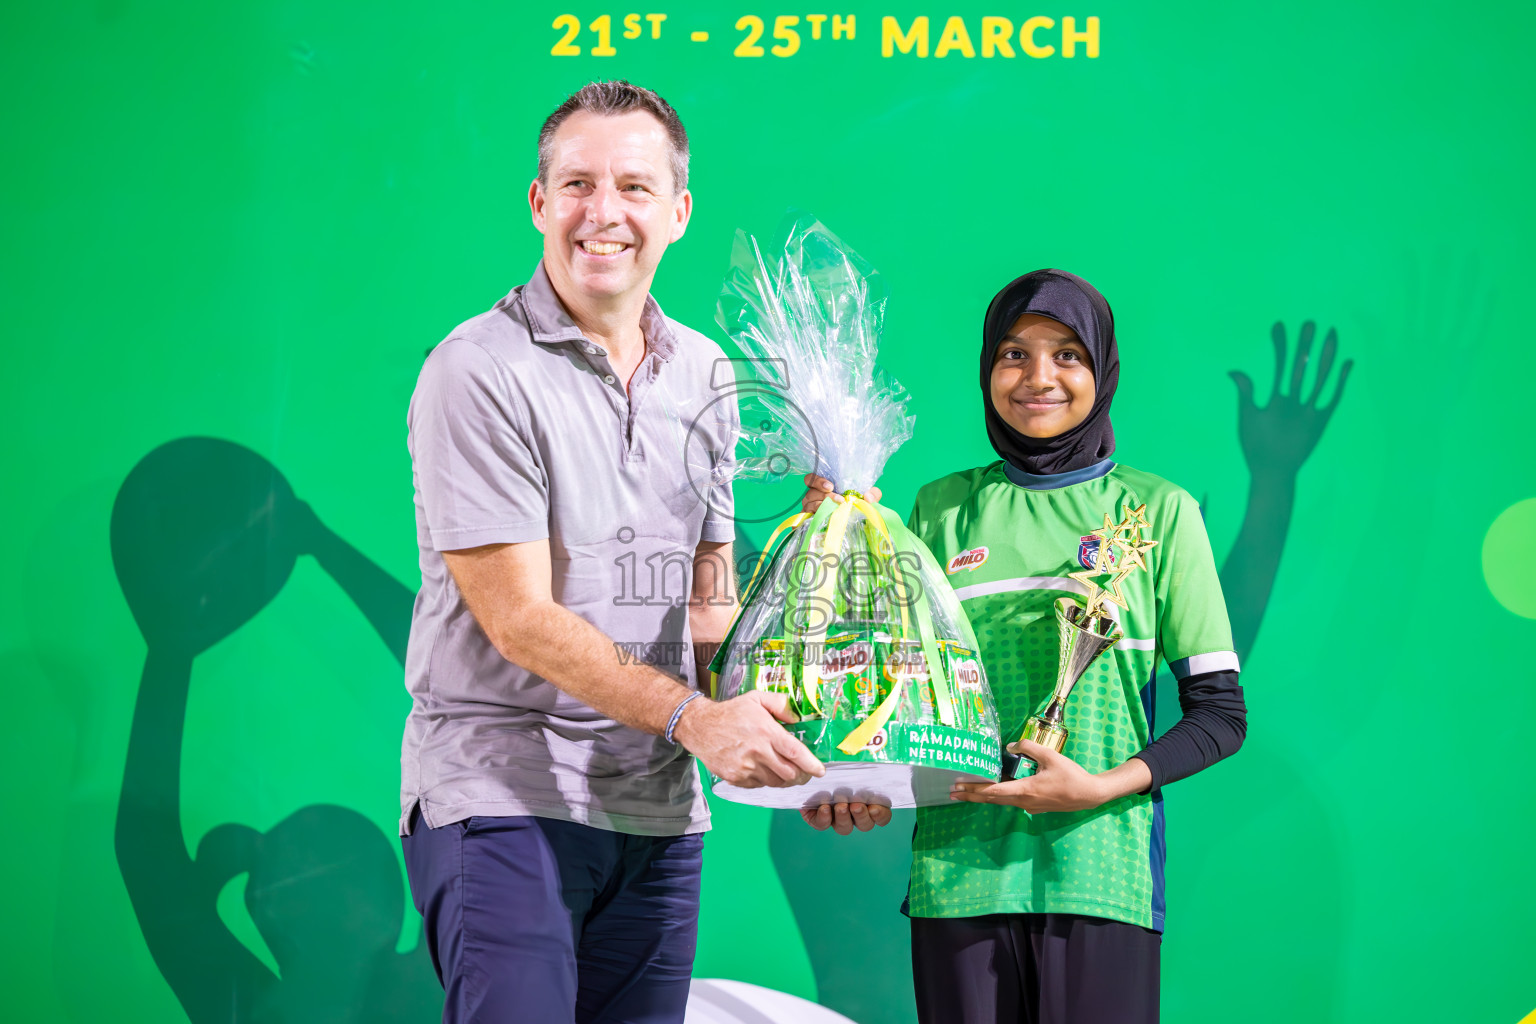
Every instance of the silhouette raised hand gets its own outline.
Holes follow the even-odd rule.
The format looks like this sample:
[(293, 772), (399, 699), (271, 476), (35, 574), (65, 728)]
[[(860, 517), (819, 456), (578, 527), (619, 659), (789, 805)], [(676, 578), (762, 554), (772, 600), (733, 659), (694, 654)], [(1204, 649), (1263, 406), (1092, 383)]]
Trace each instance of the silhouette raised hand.
[(1274, 350), (1274, 381), (1269, 402), (1261, 409), (1255, 404), (1253, 382), (1239, 370), (1230, 372), (1239, 393), (1238, 434), (1250, 475), (1250, 491), (1244, 521), (1220, 573), (1239, 661), (1245, 661), (1255, 642), (1273, 588), (1294, 507), (1296, 482), (1300, 469), (1315, 448), (1341, 400), (1354, 362), (1345, 360), (1327, 405), (1318, 405), (1337, 355), (1337, 332), (1328, 330), (1309, 396), (1304, 401), (1301, 396), (1315, 332), (1314, 322), (1306, 321), (1299, 332), (1297, 349), (1290, 368), (1288, 391), (1281, 391), (1287, 363), (1287, 339), (1284, 325), (1276, 321), (1271, 333)]
[(1315, 333), (1315, 323), (1307, 320), (1299, 332), (1297, 349), (1290, 371), (1289, 394), (1281, 391), (1287, 353), (1286, 328), (1277, 321), (1271, 330), (1275, 361), (1275, 373), (1269, 402), (1261, 409), (1254, 402), (1254, 384), (1246, 374), (1236, 370), (1229, 372), (1239, 392), (1239, 441), (1252, 474), (1293, 478), (1317, 444), (1340, 401), (1354, 361), (1344, 361), (1331, 399), (1325, 407), (1317, 404), (1337, 354), (1337, 331), (1330, 328), (1326, 337), (1310, 394), (1304, 401), (1300, 398)]
[[(323, 526), (270, 463), (241, 446), (209, 438), (182, 438), (155, 449), (128, 474), (113, 506), (110, 543), (119, 582), (148, 647), (130, 734), (114, 840), (119, 867), (150, 952), (193, 1024), (208, 1022), (425, 1022), (438, 1017), (442, 995), (423, 942), (409, 955), (394, 952), (405, 908), (399, 872), (391, 840), (359, 812), (330, 804), (303, 807), (264, 833), (237, 823), (214, 827), (189, 857), (181, 824), (181, 749), (194, 657), (247, 623), (283, 588), (299, 556), (311, 553), (362, 609), (396, 657), (402, 658), (411, 600), (409, 591)], [(275, 975), (230, 933), (217, 914), (217, 898), (225, 883), (248, 872), (244, 903), (281, 972)]]

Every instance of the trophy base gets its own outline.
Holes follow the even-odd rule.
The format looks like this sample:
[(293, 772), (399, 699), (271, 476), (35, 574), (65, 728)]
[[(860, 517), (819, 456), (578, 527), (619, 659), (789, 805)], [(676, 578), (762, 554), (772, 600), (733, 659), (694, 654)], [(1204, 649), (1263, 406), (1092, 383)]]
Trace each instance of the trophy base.
[[(1021, 739), (1028, 740), (1057, 752), (1061, 752), (1069, 732), (1063, 727), (1038, 715), (1029, 718), (1022, 732)], [(1003, 748), (1000, 781), (1006, 781), (1029, 777), (1037, 773), (1038, 763), (1025, 756), (1013, 754)]]
[(1001, 758), (1001, 766), (1000, 781), (1009, 781), (1033, 776), (1038, 768), (1037, 762), (1024, 756), (1010, 753), (1005, 750)]
[(826, 765), (826, 775), (799, 786), (784, 788), (740, 788), (721, 781), (713, 782), (713, 795), (741, 804), (780, 809), (802, 809), (826, 803), (855, 802), (874, 803), (900, 808), (946, 805), (950, 803), (949, 792), (952, 784), (958, 782), (994, 782), (992, 778), (974, 773), (917, 765), (863, 762), (833, 762)]

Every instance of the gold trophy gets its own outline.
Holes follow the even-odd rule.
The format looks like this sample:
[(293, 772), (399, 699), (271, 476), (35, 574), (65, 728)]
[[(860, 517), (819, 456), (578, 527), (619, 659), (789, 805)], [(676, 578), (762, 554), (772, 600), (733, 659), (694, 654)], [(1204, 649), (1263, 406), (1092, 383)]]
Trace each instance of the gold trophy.
[[(1088, 588), (1086, 608), (1070, 597), (1058, 599), (1054, 605), (1060, 640), (1057, 682), (1049, 699), (1025, 724), (1021, 737), (1060, 753), (1069, 735), (1064, 723), (1067, 702), (1074, 688), (1094, 660), (1123, 638), (1123, 633), (1102, 609), (1106, 602), (1128, 609), (1120, 584), (1135, 569), (1147, 569), (1143, 555), (1158, 543), (1143, 539), (1143, 531), (1149, 531), (1144, 504), (1133, 510), (1123, 505), (1124, 518), (1117, 524), (1105, 513), (1103, 527), (1090, 534), (1101, 538), (1092, 569), (1069, 574)], [(1032, 759), (1004, 751), (1002, 780), (1033, 776), (1038, 766)]]

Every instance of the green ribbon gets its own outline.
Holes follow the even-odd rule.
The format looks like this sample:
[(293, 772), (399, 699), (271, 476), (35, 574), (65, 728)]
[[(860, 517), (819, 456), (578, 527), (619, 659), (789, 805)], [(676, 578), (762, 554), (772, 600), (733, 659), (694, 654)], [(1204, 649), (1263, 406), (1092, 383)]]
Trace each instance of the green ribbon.
[[(928, 663), (930, 683), (934, 691), (936, 706), (941, 722), (949, 727), (955, 724), (955, 711), (951, 681), (939, 656), (937, 641), (934, 635), (929, 599), (919, 579), (916, 586), (915, 616), (925, 659)], [(891, 559), (894, 563), (903, 553), (912, 554), (920, 565), (926, 550), (895, 513), (879, 503), (871, 503), (885, 523), (895, 549)], [(902, 578), (901, 589), (903, 599), (909, 581)], [(930, 554), (927, 561), (937, 569)]]
[[(928, 567), (937, 579), (943, 575), (932, 556), (891, 509), (863, 498), (857, 504), (875, 512), (880, 518), (892, 549), (889, 556), (882, 559), (888, 566), (887, 580), (901, 602), (910, 602), (940, 722), (953, 727), (956, 717), (954, 695), (959, 686), (942, 660), (933, 627), (930, 600), (920, 582), (894, 572), (908, 554), (915, 565)], [(813, 549), (815, 537), (822, 536), (839, 503), (825, 499), (810, 518), (787, 532), (777, 545), (771, 540), (759, 561), (767, 560), (768, 570), (758, 572), (741, 601), (741, 608), (710, 665), (711, 672), (719, 675), (747, 608), (760, 596), (793, 538), (800, 538), (795, 557), (804, 557)], [(799, 664), (786, 666), (792, 674), (806, 663), (804, 623), (809, 622), (808, 600), (822, 589), (821, 571), (837, 571), (821, 565), (808, 581), (804, 564), (793, 567), (786, 588), (783, 622), (785, 635), (800, 637)], [(895, 685), (882, 706), (843, 741), (844, 745), (853, 742), (860, 750), (893, 713), (900, 687)], [(813, 710), (820, 710), (819, 692), (809, 693), (809, 686), (819, 689), (820, 681), (807, 675), (803, 680), (804, 698)], [(866, 539), (872, 552), (884, 556), (877, 543), (880, 535), (872, 527), (866, 510)], [(972, 650), (976, 649), (975, 637), (962, 608), (959, 625)], [(903, 640), (910, 639), (903, 629), (898, 629)], [(817, 561), (828, 552), (818, 552)], [(840, 558), (841, 551), (829, 553)]]

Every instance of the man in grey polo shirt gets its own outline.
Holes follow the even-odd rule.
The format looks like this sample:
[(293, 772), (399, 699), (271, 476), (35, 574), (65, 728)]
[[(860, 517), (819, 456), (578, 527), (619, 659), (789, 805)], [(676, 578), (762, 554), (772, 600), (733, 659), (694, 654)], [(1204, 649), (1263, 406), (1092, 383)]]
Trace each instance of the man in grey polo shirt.
[[(718, 704), (698, 693), (701, 659), (692, 645), (719, 644), (732, 613), (730, 485), (699, 489), (684, 464), (683, 432), (692, 429), (696, 449), (729, 455), (729, 424), (699, 415), (714, 403), (710, 372), (723, 353), (705, 337), (666, 318), (648, 293), (658, 262), (688, 224), (687, 137), (674, 110), (654, 92), (620, 82), (590, 84), (563, 103), (543, 125), (529, 207), (544, 240), (542, 261), (529, 282), (455, 330), (428, 356), (408, 414), (423, 584), (413, 614), (405, 677), (413, 700), (402, 747), (401, 829), (412, 890), (446, 995), (445, 1021), (682, 1022), (694, 952), (701, 845), (709, 817), (693, 755), (737, 785), (794, 785), (823, 768), (780, 724), (790, 718), (782, 700), (758, 692)], [(641, 648), (665, 658), (655, 667), (619, 655)]]

